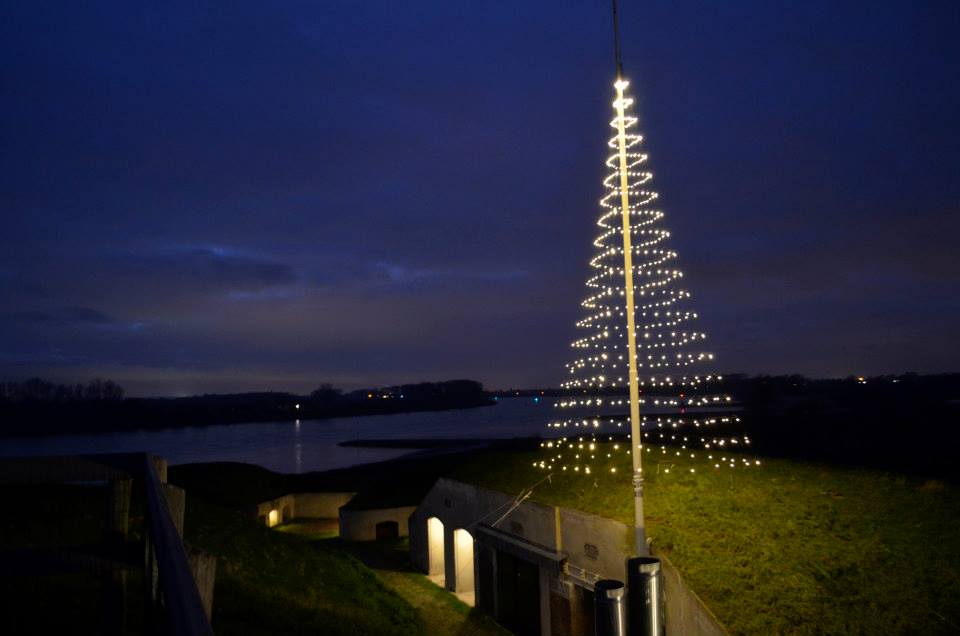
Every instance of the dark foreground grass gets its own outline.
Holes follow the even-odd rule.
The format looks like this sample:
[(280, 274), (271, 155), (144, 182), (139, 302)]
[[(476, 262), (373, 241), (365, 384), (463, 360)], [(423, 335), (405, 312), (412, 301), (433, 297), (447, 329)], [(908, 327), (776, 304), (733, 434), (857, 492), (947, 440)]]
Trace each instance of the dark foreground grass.
[(334, 545), (310, 544), (302, 538), (266, 529), (238, 512), (191, 497), (187, 506), (185, 537), (192, 544), (218, 556), (213, 619), (214, 631), (223, 634), (322, 634), (337, 635), (424, 634), (426, 629), (417, 612), (399, 596), (384, 585), (368, 567)]
[[(56, 552), (102, 554), (104, 539), (104, 514), (108, 498), (105, 489), (94, 485), (33, 484), (0, 486), (0, 500), (4, 504), (0, 514), (0, 550), (38, 549)], [(101, 606), (104, 578), (93, 571), (65, 573), (55, 567), (39, 564), (28, 574), (7, 572), (0, 562), (0, 614), (3, 618), (1, 634), (22, 634), (99, 633), (104, 618)], [(127, 573), (125, 603), (127, 608), (126, 633), (142, 633), (142, 577), (138, 571)], [(131, 516), (131, 538), (135, 539), (140, 532), (139, 501), (135, 496)]]
[[(669, 555), (686, 580), (733, 634), (960, 634), (960, 491), (953, 485), (873, 471), (841, 468), (783, 460), (764, 461), (760, 468), (716, 470), (700, 461), (647, 461), (645, 500), (648, 530), (656, 549)], [(590, 476), (560, 472), (537, 488), (532, 499), (617, 519), (632, 526), (633, 512), (628, 457), (622, 457), (615, 473), (596, 471)], [(531, 465), (545, 456), (539, 452), (503, 452), (477, 456), (453, 472), (452, 477), (505, 492), (517, 493), (542, 479), (545, 473)]]
[(347, 550), (376, 572), (377, 576), (391, 589), (395, 591), (416, 609), (428, 627), (427, 632), (430, 636), (509, 636), (510, 632), (500, 626), (485, 614), (471, 607), (415, 569), (410, 560), (408, 539), (404, 538), (400, 540), (341, 544)]
[(193, 501), (192, 527), (187, 530), (192, 542), (219, 554), (214, 606), (214, 628), (220, 634), (358, 634), (454, 636), (504, 636), (508, 634), (488, 617), (471, 608), (412, 568), (406, 540), (377, 543), (345, 543), (336, 538), (336, 525), (326, 520), (299, 521), (268, 530), (223, 508)]

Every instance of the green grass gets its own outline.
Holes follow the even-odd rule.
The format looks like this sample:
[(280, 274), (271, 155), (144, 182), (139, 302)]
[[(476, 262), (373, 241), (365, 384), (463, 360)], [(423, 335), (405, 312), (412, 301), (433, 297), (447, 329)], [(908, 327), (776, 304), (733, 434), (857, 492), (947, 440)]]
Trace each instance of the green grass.
[(418, 611), (431, 636), (509, 636), (509, 632), (498, 625), (488, 616), (472, 608), (413, 568), (409, 555), (409, 546), (406, 538), (396, 541), (390, 541), (344, 544), (344, 548), (373, 569), (381, 580)]
[(404, 600), (385, 586), (370, 569), (334, 545), (311, 544), (299, 537), (270, 530), (255, 523), (240, 513), (194, 498), (188, 498), (185, 537), (193, 545), (211, 552), (218, 558), (214, 600), (213, 625), (215, 632), (225, 634), (326, 634), (335, 635), (424, 634), (425, 627), (417, 612)]
[(436, 636), (508, 636), (508, 632), (495, 623), (491, 618), (472, 608), (416, 570), (410, 560), (408, 540), (355, 543), (345, 543), (338, 540), (337, 520), (298, 520), (278, 526), (273, 530), (295, 536), (310, 542), (316, 549), (327, 550), (338, 548), (352, 555), (371, 569), (385, 586), (397, 594), (416, 611), (426, 629), (424, 633)]
[(299, 520), (268, 530), (229, 510), (194, 499), (189, 504), (187, 536), (192, 543), (219, 555), (214, 604), (214, 628), (218, 633), (271, 634), (409, 634), (445, 636), (504, 636), (508, 634), (488, 617), (472, 609), (412, 568), (407, 541), (353, 544), (338, 541), (335, 520)]
[[(669, 555), (688, 583), (734, 634), (960, 634), (960, 490), (952, 484), (875, 471), (843, 468), (783, 460), (766, 460), (759, 469), (715, 470), (705, 464), (661, 457), (645, 462), (647, 529), (658, 550)], [(293, 491), (375, 489), (389, 473), (394, 488), (406, 487), (414, 494), (441, 474), (514, 494), (541, 480), (545, 474), (530, 464), (545, 457), (541, 452), (502, 451), (449, 458), (424, 458), (417, 461), (303, 476), (284, 476), (241, 465), (214, 465), (171, 468), (171, 473), (188, 484), (188, 512), (198, 494), (236, 499), (223, 502), (235, 506)], [(537, 488), (533, 498), (545, 503), (565, 506), (632, 523), (632, 501), (628, 461), (620, 461), (617, 473), (597, 472), (591, 476), (559, 474)], [(381, 584), (392, 589), (419, 618), (415, 631), (448, 620), (431, 614), (456, 601), (419, 574), (371, 565)], [(228, 610), (224, 603), (245, 603), (244, 598), (221, 597), (222, 576), (218, 575), (215, 612)], [(289, 526), (286, 530), (316, 539), (327, 535)], [(256, 594), (256, 577), (248, 577), (250, 596)], [(282, 569), (271, 576), (284, 578)]]
[[(645, 455), (645, 508), (648, 534), (659, 551), (668, 554), (687, 582), (734, 634), (960, 634), (960, 493), (954, 485), (874, 471), (840, 468), (782, 460), (764, 461), (760, 468), (716, 470), (700, 461)], [(559, 473), (537, 488), (532, 499), (617, 519), (632, 526), (632, 489), (629, 482), (629, 456), (614, 464), (618, 473), (595, 470), (593, 475)], [(504, 452), (478, 456), (451, 473), (452, 477), (513, 494), (541, 480), (545, 474), (531, 465), (546, 456), (540, 452)]]
[(299, 519), (276, 527), (275, 530), (300, 537), (312, 541), (317, 541), (339, 537), (338, 519)]

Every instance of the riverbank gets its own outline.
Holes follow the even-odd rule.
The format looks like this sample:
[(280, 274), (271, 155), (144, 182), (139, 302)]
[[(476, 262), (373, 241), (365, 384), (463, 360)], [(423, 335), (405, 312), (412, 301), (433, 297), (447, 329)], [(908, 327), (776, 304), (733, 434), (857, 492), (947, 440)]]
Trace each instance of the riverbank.
[(151, 430), (224, 425), (240, 423), (283, 422), (454, 410), (491, 406), (497, 403), (478, 382), (460, 380), (357, 391), (343, 396), (333, 389), (320, 395), (315, 393), (307, 396), (278, 392), (208, 395), (174, 398), (78, 399), (0, 399), (0, 437), (16, 437)]

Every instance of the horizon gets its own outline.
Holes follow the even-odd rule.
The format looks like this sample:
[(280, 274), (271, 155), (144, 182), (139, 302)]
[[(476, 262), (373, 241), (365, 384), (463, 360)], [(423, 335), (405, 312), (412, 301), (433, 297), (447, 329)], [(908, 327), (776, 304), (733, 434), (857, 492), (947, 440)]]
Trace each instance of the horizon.
[[(559, 386), (540, 385), (491, 387), (481, 381), (466, 377), (451, 377), (447, 378), (348, 386), (332, 385), (332, 388), (340, 391), (344, 394), (371, 389), (380, 389), (419, 384), (433, 384), (463, 380), (480, 382), (485, 392), (492, 393), (500, 393), (536, 391), (566, 391)], [(328, 383), (320, 381), (312, 384), (306, 389), (265, 388), (240, 391), (233, 390), (211, 391), (196, 393), (167, 394), (163, 393), (142, 394), (133, 392), (121, 382), (115, 382), (124, 392), (124, 398), (146, 399), (163, 398), (173, 399), (221, 395), (268, 393), (279, 393), (288, 394), (298, 397), (308, 397), (311, 392)], [(912, 371), (871, 375), (852, 373), (840, 376), (814, 376), (792, 373), (741, 373), (737, 372), (719, 373), (721, 377), (760, 378), (766, 377), (775, 378), (800, 377), (812, 381), (833, 381), (853, 379), (875, 380), (880, 378), (913, 376), (924, 377), (960, 375), (960, 371), (948, 371), (932, 373), (925, 373)], [(113, 378), (90, 378), (71, 380), (58, 380), (48, 377), (32, 377), (26, 378), (4, 378), (0, 383), (14, 383), (37, 379), (57, 385), (71, 386), (96, 380), (113, 381)]]

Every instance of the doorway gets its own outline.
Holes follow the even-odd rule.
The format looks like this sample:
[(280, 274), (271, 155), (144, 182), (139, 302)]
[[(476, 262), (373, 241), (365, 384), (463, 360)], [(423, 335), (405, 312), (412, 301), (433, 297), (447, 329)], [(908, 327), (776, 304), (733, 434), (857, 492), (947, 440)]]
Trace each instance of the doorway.
[(470, 606), (475, 606), (474, 567), (474, 540), (472, 536), (467, 530), (461, 528), (454, 531), (455, 579), (455, 591), (458, 597)]
[(383, 521), (376, 524), (375, 529), (375, 536), (377, 541), (395, 539), (399, 539), (399, 523), (396, 521)]
[(540, 612), (539, 568), (536, 564), (525, 561), (507, 553), (497, 550), (496, 554), (497, 572), (496, 580), (497, 584), (496, 594), (497, 602), (497, 621), (519, 636), (541, 636)]

